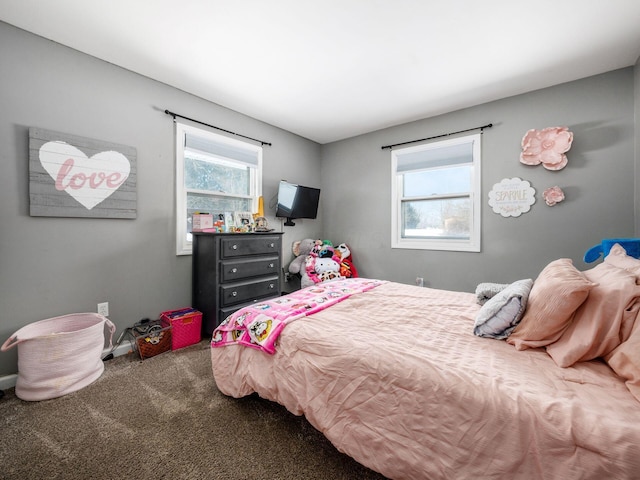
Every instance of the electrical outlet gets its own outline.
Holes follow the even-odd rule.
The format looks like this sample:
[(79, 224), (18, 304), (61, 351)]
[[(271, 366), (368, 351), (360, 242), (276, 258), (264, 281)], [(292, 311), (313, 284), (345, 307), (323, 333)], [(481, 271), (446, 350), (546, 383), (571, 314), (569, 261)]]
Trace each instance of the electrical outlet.
[(416, 280), (416, 285), (420, 287), (424, 287), (424, 278), (422, 277), (417, 277)]
[(97, 306), (97, 313), (103, 316), (108, 317), (109, 315), (109, 304), (108, 302), (104, 302), (102, 303), (98, 303)]

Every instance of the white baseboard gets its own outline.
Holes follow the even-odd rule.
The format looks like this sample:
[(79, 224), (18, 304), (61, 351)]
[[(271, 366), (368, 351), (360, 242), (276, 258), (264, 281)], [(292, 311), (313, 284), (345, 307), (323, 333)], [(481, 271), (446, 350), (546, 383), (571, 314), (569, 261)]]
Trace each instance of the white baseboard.
[[(10, 374), (8, 375), (0, 376), (0, 390), (4, 390), (15, 387), (18, 376), (17, 374)], [(133, 351), (134, 347), (130, 342), (122, 342), (122, 344), (115, 348), (113, 352), (114, 357), (125, 355)], [(102, 353), (102, 357), (106, 356), (110, 352), (110, 348), (105, 348)]]
[(0, 390), (6, 390), (6, 389), (15, 387), (15, 386), (17, 379), (17, 374), (9, 374), (11, 375), (0, 376)]
[[(134, 344), (128, 341), (123, 341), (120, 345), (116, 347), (112, 353), (114, 357), (116, 357), (130, 353), (134, 352)], [(110, 351), (110, 349), (106, 348), (103, 350), (102, 357), (104, 358)]]

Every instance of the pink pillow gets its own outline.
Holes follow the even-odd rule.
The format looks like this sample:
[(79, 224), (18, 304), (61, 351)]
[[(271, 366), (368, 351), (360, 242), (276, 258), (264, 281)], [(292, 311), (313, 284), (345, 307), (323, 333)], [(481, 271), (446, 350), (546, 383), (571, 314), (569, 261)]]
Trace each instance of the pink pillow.
[(626, 270), (633, 273), (638, 276), (640, 273), (640, 260), (626, 254), (626, 250), (621, 245), (616, 243), (610, 250), (608, 254), (604, 259), (604, 263)]
[(514, 345), (517, 350), (521, 350), (545, 346), (556, 341), (560, 337), (571, 321), (576, 310), (586, 299), (590, 291), (596, 284), (590, 281), (574, 267), (571, 259), (564, 258), (553, 261), (544, 268), (535, 281), (529, 296), (525, 313), (520, 323), (507, 339), (507, 343)]
[(598, 285), (591, 289), (585, 302), (577, 309), (573, 320), (558, 340), (546, 347), (547, 352), (560, 367), (568, 367), (579, 361), (588, 361), (608, 354), (622, 342), (628, 338), (640, 305), (640, 285), (636, 285), (636, 274), (607, 263), (603, 263), (590, 270), (583, 272), (586, 278)]
[(618, 375), (623, 378), (628, 389), (639, 402), (640, 400), (640, 322), (635, 322), (633, 329), (628, 339), (621, 344), (610, 353), (604, 359), (614, 371)]

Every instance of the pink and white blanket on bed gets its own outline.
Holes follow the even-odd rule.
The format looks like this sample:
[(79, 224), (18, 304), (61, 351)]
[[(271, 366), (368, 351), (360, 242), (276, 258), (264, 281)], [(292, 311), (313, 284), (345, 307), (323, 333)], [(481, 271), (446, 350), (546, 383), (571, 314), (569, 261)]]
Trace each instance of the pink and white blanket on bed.
[(274, 354), (278, 336), (287, 324), (302, 317), (313, 314), (344, 300), (353, 294), (364, 292), (384, 283), (386, 281), (361, 278), (352, 278), (320, 283), (279, 298), (268, 300), (243, 308), (226, 318), (213, 332), (211, 346), (216, 347), (237, 344), (258, 349), (270, 354)]

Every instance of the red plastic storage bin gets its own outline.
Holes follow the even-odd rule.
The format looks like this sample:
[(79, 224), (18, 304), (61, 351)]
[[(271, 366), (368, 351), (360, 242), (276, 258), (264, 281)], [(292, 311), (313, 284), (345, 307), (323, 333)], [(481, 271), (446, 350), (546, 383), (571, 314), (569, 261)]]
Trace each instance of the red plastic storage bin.
[(185, 308), (181, 309), (168, 311), (161, 313), (161, 322), (163, 327), (171, 326), (172, 351), (178, 349), (198, 343), (201, 339), (202, 313), (195, 309), (191, 308)]

